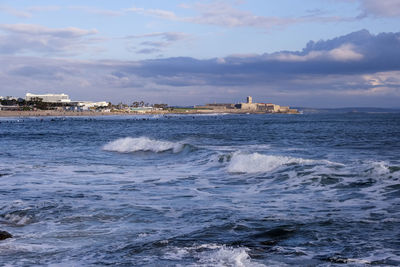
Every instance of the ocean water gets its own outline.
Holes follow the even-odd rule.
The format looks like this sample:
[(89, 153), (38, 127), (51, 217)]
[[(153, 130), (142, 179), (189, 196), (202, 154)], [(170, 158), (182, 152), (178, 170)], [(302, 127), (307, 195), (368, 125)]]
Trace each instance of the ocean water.
[(379, 265), (400, 265), (400, 114), (351, 114), (328, 115), (250, 115), (158, 116), (75, 118), (0, 118), (0, 229), (11, 233), (15, 237), (0, 242), (0, 266), (7, 266), (261, 266), (331, 266), (347, 264), (352, 266)]

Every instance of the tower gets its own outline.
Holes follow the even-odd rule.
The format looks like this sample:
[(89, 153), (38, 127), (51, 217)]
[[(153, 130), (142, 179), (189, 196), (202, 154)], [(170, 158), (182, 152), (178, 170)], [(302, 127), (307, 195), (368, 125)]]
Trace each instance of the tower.
[(252, 104), (252, 97), (250, 96), (247, 97), (247, 102), (248, 104)]

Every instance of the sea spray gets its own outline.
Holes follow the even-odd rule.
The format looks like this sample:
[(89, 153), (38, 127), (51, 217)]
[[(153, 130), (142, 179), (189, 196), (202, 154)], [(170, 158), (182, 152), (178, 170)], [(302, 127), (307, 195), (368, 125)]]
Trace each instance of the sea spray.
[(201, 266), (236, 266), (240, 267), (253, 266), (260, 267), (265, 265), (252, 260), (248, 253), (250, 249), (243, 247), (233, 247), (225, 245), (213, 244), (204, 244), (200, 245), (195, 245), (191, 247), (167, 247), (168, 251), (161, 257), (171, 260), (180, 260), (192, 257), (197, 259), (197, 264)]
[[(32, 119), (19, 123), (0, 123), (0, 172), (9, 174), (0, 177), (0, 229), (11, 233), (15, 237), (0, 242), (0, 258), (3, 266), (36, 266), (40, 265), (65, 266), (134, 266), (140, 264), (150, 266), (254, 266), (261, 264), (276, 266), (380, 265), (400, 266), (399, 244), (396, 238), (400, 233), (400, 186), (400, 121), (400, 114), (352, 114), (311, 114), (302, 116), (266, 115), (229, 115), (217, 117), (166, 116), (156, 120), (144, 120), (129, 116), (100, 116), (94, 119), (79, 117), (62, 120)], [(127, 145), (118, 145), (117, 139), (129, 136)], [(291, 233), (274, 229), (296, 229)], [(109, 150), (102, 149), (105, 144)], [(240, 172), (231, 173), (229, 169)]]
[(180, 153), (184, 148), (184, 144), (178, 142), (176, 143), (167, 141), (163, 141), (151, 139), (147, 137), (139, 137), (137, 138), (128, 137), (124, 138), (121, 138), (111, 142), (103, 146), (103, 149), (107, 151), (117, 152), (124, 153), (131, 153), (141, 151), (149, 151), (157, 153), (166, 151), (170, 150), (174, 153)]
[(264, 173), (268, 172), (273, 171), (285, 165), (294, 164), (313, 164), (317, 161), (305, 159), (285, 156), (266, 155), (258, 153), (245, 154), (240, 152), (235, 152), (232, 156), (229, 163), (228, 168), (228, 173)]

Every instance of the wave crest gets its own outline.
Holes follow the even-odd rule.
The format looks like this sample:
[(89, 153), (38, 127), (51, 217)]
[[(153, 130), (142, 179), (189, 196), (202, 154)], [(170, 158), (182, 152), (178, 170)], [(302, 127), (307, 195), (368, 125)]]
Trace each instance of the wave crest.
[(252, 260), (248, 253), (250, 249), (243, 247), (231, 247), (226, 245), (210, 244), (205, 244), (196, 246), (179, 248), (175, 247), (168, 247), (168, 251), (163, 258), (170, 260), (181, 260), (190, 257), (194, 257), (197, 261), (197, 265), (204, 266), (236, 266), (245, 267), (249, 266), (260, 267), (265, 265), (256, 262)]
[(285, 156), (264, 155), (259, 153), (245, 154), (238, 152), (233, 154), (228, 166), (228, 172), (233, 173), (264, 173), (272, 171), (280, 167), (285, 165), (296, 164), (312, 164), (316, 161), (306, 159), (289, 157)]
[(171, 150), (173, 153), (177, 153), (181, 152), (184, 148), (184, 144), (180, 143), (176, 143), (167, 141), (163, 141), (151, 139), (147, 137), (141, 137), (135, 138), (127, 137), (125, 138), (121, 138), (111, 142), (103, 146), (103, 149), (107, 151), (117, 152), (124, 153), (131, 153), (141, 151), (149, 151), (157, 153)]
[(34, 220), (34, 216), (30, 214), (29, 215), (27, 211), (17, 211), (9, 213), (3, 215), (6, 223), (15, 224), (13, 225), (22, 226), (27, 225), (33, 222)]

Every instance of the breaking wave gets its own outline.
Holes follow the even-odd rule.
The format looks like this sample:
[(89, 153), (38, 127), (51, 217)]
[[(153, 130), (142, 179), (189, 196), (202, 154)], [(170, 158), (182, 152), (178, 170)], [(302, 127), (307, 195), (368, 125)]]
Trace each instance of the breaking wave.
[(10, 213), (9, 213), (2, 216), (3, 217), (5, 221), (2, 223), (8, 223), (13, 224), (17, 226), (22, 226), (27, 225), (33, 222), (34, 220), (34, 216), (29, 214), (28, 215), (26, 211), (18, 211)]
[(228, 167), (228, 172), (233, 173), (264, 173), (272, 171), (277, 169), (282, 166), (286, 165), (295, 164), (314, 164), (317, 162), (313, 160), (283, 156), (267, 155), (258, 153), (244, 154), (239, 152), (235, 152), (230, 159)]
[(181, 152), (184, 148), (185, 144), (177, 142), (162, 141), (158, 140), (151, 139), (147, 137), (141, 137), (135, 138), (127, 137), (125, 138), (121, 138), (111, 142), (103, 146), (103, 149), (107, 151), (117, 152), (124, 153), (130, 153), (142, 151), (149, 151), (157, 153), (171, 150), (173, 153), (177, 153)]
[(253, 261), (252, 260), (248, 253), (249, 249), (242, 247), (230, 247), (225, 245), (211, 244), (204, 244), (198, 246), (179, 248), (170, 248), (170, 251), (165, 254), (163, 258), (171, 260), (180, 260), (184, 258), (191, 257), (195, 258), (197, 260), (197, 264), (194, 266), (232, 266), (238, 267), (253, 266), (266, 266)]

